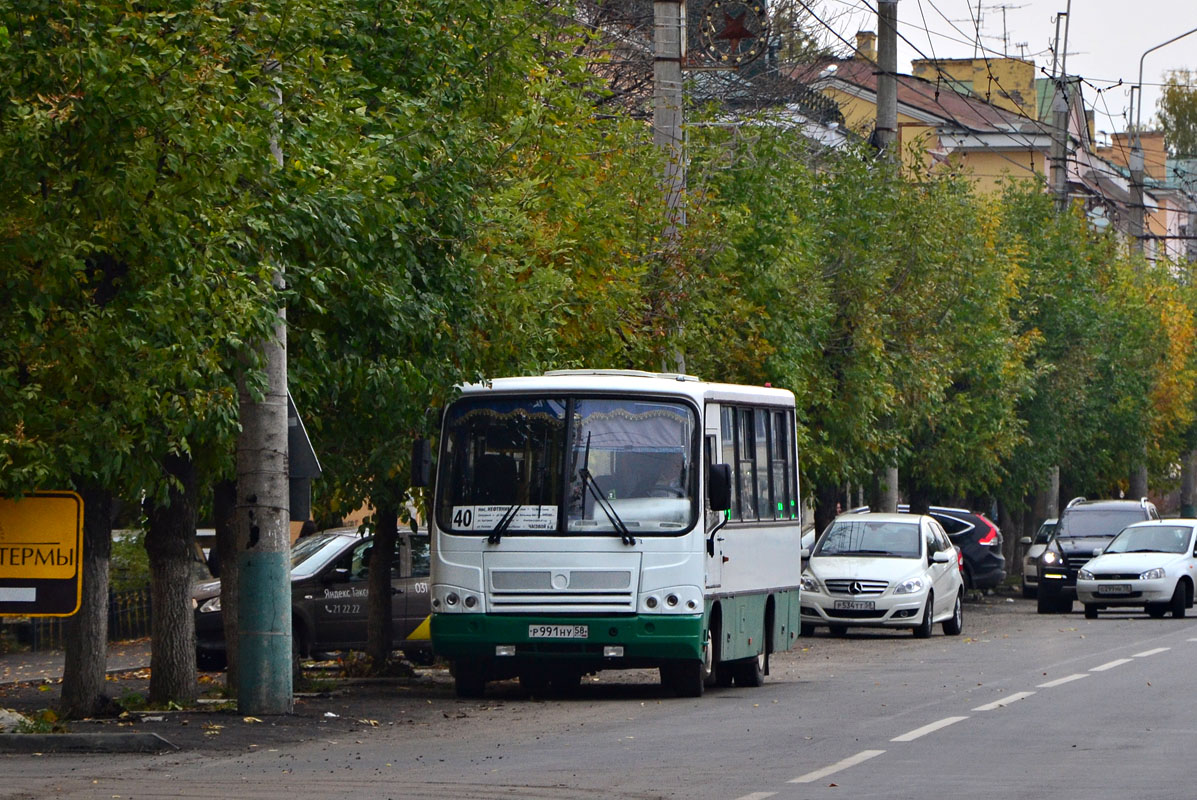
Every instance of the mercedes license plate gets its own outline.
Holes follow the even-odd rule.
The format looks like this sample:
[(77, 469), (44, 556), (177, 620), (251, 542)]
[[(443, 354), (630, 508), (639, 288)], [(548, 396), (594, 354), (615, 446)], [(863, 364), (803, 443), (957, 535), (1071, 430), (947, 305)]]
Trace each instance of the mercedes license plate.
[(534, 624), (529, 626), (528, 636), (532, 639), (588, 639), (588, 625), (568, 625)]
[(1097, 588), (1097, 594), (1126, 594), (1131, 592), (1131, 586), (1128, 584), (1099, 584)]
[(875, 601), (849, 600), (835, 600), (833, 607), (838, 610), (875, 610)]

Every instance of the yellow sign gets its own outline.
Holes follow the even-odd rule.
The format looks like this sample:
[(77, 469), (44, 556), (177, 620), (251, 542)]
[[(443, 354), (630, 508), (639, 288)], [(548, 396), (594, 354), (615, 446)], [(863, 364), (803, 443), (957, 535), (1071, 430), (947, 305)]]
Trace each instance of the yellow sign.
[(74, 492), (45, 492), (28, 495), (19, 500), (0, 496), (0, 614), (37, 615), (71, 615), (77, 610), (80, 599), (83, 507), (82, 499)]

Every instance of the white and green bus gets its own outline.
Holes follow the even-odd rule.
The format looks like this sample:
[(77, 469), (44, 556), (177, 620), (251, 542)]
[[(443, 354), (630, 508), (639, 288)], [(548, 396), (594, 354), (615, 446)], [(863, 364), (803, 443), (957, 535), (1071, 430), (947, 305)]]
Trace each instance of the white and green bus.
[(583, 675), (609, 669), (659, 668), (663, 684), (681, 696), (700, 696), (707, 685), (761, 685), (772, 653), (791, 650), (800, 628), (801, 525), (793, 394), (781, 389), (707, 383), (690, 376), (626, 371), (552, 371), (540, 377), (504, 378), (466, 387), (444, 413), (432, 518), (431, 635), (435, 652), (451, 660), (458, 696), (481, 696), (488, 681), (516, 677), (531, 691), (575, 686)]

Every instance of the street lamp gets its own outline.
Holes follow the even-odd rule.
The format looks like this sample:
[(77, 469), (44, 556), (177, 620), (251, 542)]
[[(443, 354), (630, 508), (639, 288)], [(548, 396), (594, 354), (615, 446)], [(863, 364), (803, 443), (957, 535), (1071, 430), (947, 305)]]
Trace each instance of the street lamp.
[(1137, 89), (1138, 94), (1134, 117), (1130, 166), (1134, 203), (1132, 210), (1132, 232), (1135, 237), (1139, 250), (1143, 250), (1144, 218), (1143, 178), (1145, 165), (1140, 136), (1141, 122), (1142, 87), (1144, 64), (1147, 55), (1192, 34), (1197, 32), (1196, 27), (1144, 51), (1140, 59), (1138, 82), (1132, 89), (1132, 97)]

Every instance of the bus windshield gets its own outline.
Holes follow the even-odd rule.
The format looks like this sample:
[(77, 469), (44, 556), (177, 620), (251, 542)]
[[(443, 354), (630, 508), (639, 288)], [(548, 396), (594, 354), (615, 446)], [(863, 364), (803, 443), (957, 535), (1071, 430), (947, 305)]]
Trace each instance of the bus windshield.
[(447, 411), (437, 489), (437, 518), (440, 528), (450, 533), (497, 536), (502, 535), (669, 535), (688, 531), (697, 519), (696, 414), (687, 404), (658, 399), (566, 397), (466, 397), (457, 402)]

